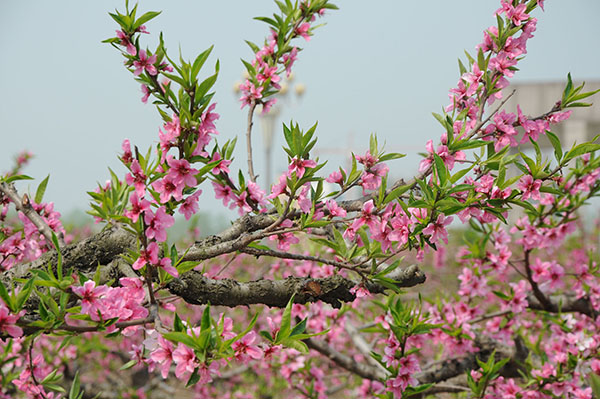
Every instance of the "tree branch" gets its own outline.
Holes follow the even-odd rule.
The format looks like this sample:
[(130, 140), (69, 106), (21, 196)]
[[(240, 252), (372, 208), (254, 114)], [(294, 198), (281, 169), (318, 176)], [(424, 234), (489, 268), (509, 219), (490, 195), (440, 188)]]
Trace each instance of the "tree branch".
[[(192, 270), (175, 279), (168, 283), (167, 287), (171, 293), (182, 298), (188, 303), (200, 305), (210, 302), (213, 306), (225, 306), (232, 307), (256, 304), (262, 304), (272, 307), (284, 308), (295, 293), (294, 302), (303, 304), (312, 302), (321, 301), (331, 304), (335, 308), (339, 308), (342, 302), (352, 302), (357, 297), (349, 291), (358, 283), (338, 275), (324, 278), (294, 277), (274, 281), (265, 279), (243, 283), (230, 279), (217, 280), (205, 277), (199, 272)], [(425, 281), (425, 276), (417, 266), (410, 266), (401, 270), (392, 277), (399, 287), (412, 287)], [(374, 283), (369, 283), (367, 287), (371, 293), (384, 293), (385, 287)]]
[(248, 170), (250, 180), (254, 182), (256, 181), (256, 177), (254, 173), (253, 164), (252, 150), (251, 135), (253, 124), (253, 117), (254, 111), (257, 105), (256, 100), (253, 99), (250, 104), (247, 120), (247, 125), (246, 138), (247, 142)]
[(340, 367), (363, 378), (371, 380), (384, 380), (388, 375), (379, 369), (368, 364), (360, 363), (356, 362), (353, 358), (338, 351), (320, 340), (309, 338), (304, 341), (308, 347), (320, 353), (331, 360), (333, 362)]
[[(118, 227), (113, 227), (103, 230), (99, 233), (73, 244), (64, 247), (61, 251), (63, 259), (63, 266), (66, 270), (71, 267), (78, 271), (85, 272), (95, 271), (98, 265), (107, 265), (120, 255), (127, 249), (134, 245), (135, 241), (135, 236), (122, 228)], [(56, 265), (58, 257), (56, 251), (51, 251), (44, 254), (35, 261), (14, 266), (2, 275), (2, 279), (5, 283), (13, 280), (17, 278), (27, 278), (31, 277), (31, 270), (37, 269), (45, 267), (49, 264)]]
[[(21, 198), (20, 197), (16, 189), (12, 183), (6, 183), (2, 182), (0, 185), (0, 192), (8, 198), (15, 205), (16, 209), (25, 215), (34, 225), (37, 229), (45, 238), (49, 248), (54, 248), (52, 237), (53, 232), (44, 219), (35, 211), (27, 197)], [(62, 234), (57, 234), (58, 243), (61, 248), (65, 246)]]
[(527, 299), (529, 304), (528, 307), (534, 310), (540, 310), (553, 313), (566, 312), (572, 312), (584, 314), (594, 319), (598, 318), (599, 312), (593, 308), (592, 304), (589, 297), (576, 298), (572, 295), (557, 295), (549, 297), (547, 304), (542, 304), (535, 296), (529, 295)]

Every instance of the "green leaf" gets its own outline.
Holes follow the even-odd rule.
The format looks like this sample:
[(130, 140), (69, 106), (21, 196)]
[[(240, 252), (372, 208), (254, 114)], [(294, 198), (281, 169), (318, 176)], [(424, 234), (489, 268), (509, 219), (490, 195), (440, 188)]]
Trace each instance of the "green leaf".
[(30, 278), (24, 286), (17, 296), (16, 301), (16, 306), (17, 310), (19, 310), (23, 308), (23, 306), (31, 294), (32, 291), (34, 287), (35, 279), (36, 278)]
[(293, 294), (287, 304), (282, 316), (280, 329), (277, 334), (276, 338), (276, 342), (281, 342), (289, 337), (290, 333), (291, 325), (291, 312), (294, 298), (296, 294)]
[(138, 19), (136, 21), (134, 25), (133, 24), (133, 29), (135, 30), (145, 23), (149, 21), (159, 15), (162, 12), (158, 12), (150, 11), (144, 14)]
[(559, 139), (557, 135), (549, 131), (546, 131), (546, 135), (547, 137), (554, 149), (555, 158), (560, 165), (561, 161), (563, 153), (561, 144)]
[(193, 349), (200, 349), (196, 340), (191, 337), (183, 332), (169, 332), (161, 334), (165, 338), (171, 341), (178, 342), (182, 343)]
[(468, 173), (472, 170), (475, 165), (475, 163), (472, 164), (467, 168), (460, 170), (449, 178), (451, 183), (455, 183), (465, 176)]
[(136, 365), (137, 364), (137, 360), (133, 359), (135, 360), (131, 360), (123, 365), (119, 370), (126, 370)]
[(405, 157), (406, 155), (407, 154), (397, 153), (388, 153), (379, 157), (379, 162), (383, 162), (395, 159), (399, 159)]
[(188, 388), (196, 384), (200, 379), (199, 373), (198, 372), (198, 368), (195, 368), (193, 372), (187, 382), (186, 385)]
[(69, 391), (69, 399), (79, 399), (82, 395), (82, 393), (80, 394), (79, 370), (77, 370), (72, 383), (71, 387)]
[(290, 334), (290, 338), (300, 334), (304, 333), (304, 332), (306, 328), (307, 318), (304, 318), (300, 323), (296, 324), (296, 325), (293, 329)]
[(204, 310), (201, 321), (201, 331), (206, 331), (204, 330), (210, 329), (211, 324), (210, 311), (210, 304), (207, 304)]
[(588, 143), (584, 143), (573, 147), (565, 156), (563, 162), (565, 163), (574, 158), (582, 155), (587, 153), (594, 152), (600, 150), (600, 144)]
[(522, 153), (520, 155), (527, 165), (529, 169), (529, 173), (533, 176), (536, 176), (538, 171), (538, 165), (530, 158), (526, 155)]
[(62, 265), (63, 267), (62, 256), (58, 239), (55, 233), (53, 231), (52, 233), (52, 241), (55, 248), (57, 252), (57, 274), (58, 279), (62, 279), (63, 278)]
[(186, 328), (181, 319), (178, 315), (179, 314), (175, 313), (175, 319), (174, 317), (173, 327), (176, 332), (181, 332), (185, 331)]
[(592, 388), (594, 398), (600, 398), (600, 376), (596, 375), (595, 373), (591, 372), (588, 376), (591, 388)]
[(0, 297), (8, 307), (11, 311), (15, 312), (16, 310), (12, 300), (8, 293), (7, 289), (6, 288), (2, 282), (0, 280)]
[(195, 93), (195, 98), (199, 101), (212, 87), (215, 83), (217, 79), (218, 75), (216, 72), (215, 74), (209, 77), (197, 86)]
[(453, 142), (455, 143), (451, 146), (451, 150), (454, 151), (470, 149), (477, 148), (484, 146), (488, 142), (481, 140), (460, 140), (460, 141)]
[(49, 178), (49, 174), (39, 185), (36, 191), (35, 197), (34, 200), (38, 205), (42, 202), (44, 194), (45, 193)]
[(570, 71), (567, 76), (567, 84), (563, 92), (562, 100), (561, 103), (564, 104), (568, 101), (567, 100), (571, 93), (573, 85), (571, 76)]
[(288, 347), (296, 350), (302, 353), (308, 353), (309, 351), (308, 346), (303, 342), (302, 341), (290, 338), (289, 338), (282, 340), (280, 343), (286, 347)]
[(191, 79), (194, 80), (212, 51), (214, 46), (212, 46), (197, 56), (192, 66), (191, 71)]
[(447, 180), (447, 174), (448, 174), (446, 166), (441, 158), (438, 154), (434, 153), (433, 155), (434, 157), (435, 165), (440, 184), (440, 186), (444, 186)]
[(10, 183), (15, 181), (24, 180), (33, 180), (33, 178), (29, 176), (25, 175), (14, 175), (4, 179), (5, 184), (6, 183)]
[(399, 197), (411, 188), (411, 185), (403, 185), (391, 191), (385, 198), (383, 202), (383, 204), (387, 204), (388, 203)]
[(279, 24), (274, 20), (268, 17), (262, 17), (258, 16), (260, 17), (254, 17), (255, 20), (261, 21), (266, 23), (272, 26), (277, 30), (279, 30)]
[(117, 14), (109, 13), (108, 14), (112, 17), (114, 21), (118, 23), (124, 31), (129, 32), (131, 31), (130, 26), (131, 19), (127, 16), (120, 14), (117, 11)]

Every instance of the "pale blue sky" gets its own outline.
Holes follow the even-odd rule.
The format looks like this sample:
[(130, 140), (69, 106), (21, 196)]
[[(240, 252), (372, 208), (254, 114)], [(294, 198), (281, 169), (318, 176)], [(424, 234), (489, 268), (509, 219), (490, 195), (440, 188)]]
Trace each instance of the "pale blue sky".
[[(50, 172), (51, 178), (45, 199), (54, 201), (58, 210), (65, 213), (74, 208), (87, 210), (87, 192), (108, 177), (107, 165), (123, 176), (125, 171), (116, 158), (124, 137), (144, 149), (156, 142), (160, 121), (152, 105), (141, 104), (139, 86), (124, 68), (119, 53), (101, 40), (113, 36), (116, 26), (106, 12), (125, 7), (122, 1), (3, 1), (0, 6), (0, 93), (0, 171), (9, 169), (11, 155), (25, 148), (37, 156), (25, 172), (38, 179), (35, 183), (20, 185), (21, 189), (34, 191), (36, 184)], [(458, 80), (457, 58), (462, 56), (464, 48), (471, 51), (481, 39), (483, 30), (494, 22), (492, 15), (500, 2), (488, 0), (422, 1), (376, 1), (340, 0), (340, 11), (330, 12), (322, 21), (327, 23), (308, 43), (298, 42), (304, 49), (295, 68), (297, 79), (307, 86), (303, 100), (283, 112), (283, 121), (293, 118), (306, 128), (319, 120), (317, 147), (323, 149), (344, 149), (351, 134), (355, 152), (367, 149), (369, 133), (375, 132), (393, 151), (415, 153), (430, 138), (438, 138), (441, 132), (431, 113), (448, 104), (447, 92)], [(154, 49), (159, 31), (164, 32), (168, 49), (175, 55), (180, 44), (185, 58), (190, 58), (214, 43), (215, 48), (204, 72), (207, 77), (217, 57), (221, 62), (221, 73), (216, 86), (221, 140), (239, 135), (238, 149), (243, 149), (246, 111), (241, 111), (232, 90), (243, 69), (239, 59), (251, 55), (244, 38), (260, 43), (267, 32), (266, 24), (251, 20), (254, 16), (271, 14), (275, 8), (271, 1), (178, 1), (166, 2), (142, 0), (139, 7), (142, 11), (163, 9), (163, 14), (146, 26), (152, 35), (147, 38), (149, 47)], [(521, 63), (515, 81), (561, 80), (570, 71), (575, 79), (600, 79), (600, 54), (598, 50), (600, 3), (596, 0), (547, 0), (545, 13), (535, 11), (539, 21), (536, 37), (529, 42), (529, 56)], [(406, 175), (417, 169), (418, 157), (411, 156), (390, 165), (395, 176)], [(281, 137), (276, 137), (274, 158), (276, 171), (285, 168)], [(329, 171), (345, 160), (322, 149), (321, 156), (330, 160)], [(238, 150), (234, 168), (245, 168), (245, 154)], [(259, 155), (261, 139), (258, 133), (254, 145)], [(204, 197), (213, 197), (212, 189), (207, 184)], [(257, 171), (264, 176), (263, 163), (258, 161)], [(207, 209), (215, 206), (215, 201), (206, 201)]]

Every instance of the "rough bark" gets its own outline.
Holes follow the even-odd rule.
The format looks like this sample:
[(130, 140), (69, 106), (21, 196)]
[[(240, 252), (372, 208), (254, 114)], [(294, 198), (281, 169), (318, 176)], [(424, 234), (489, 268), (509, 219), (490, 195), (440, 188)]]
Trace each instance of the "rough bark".
[[(264, 279), (247, 282), (240, 282), (230, 279), (215, 280), (203, 276), (201, 272), (191, 271), (168, 283), (167, 287), (172, 294), (179, 296), (189, 303), (200, 305), (210, 302), (212, 305), (233, 307), (257, 304), (262, 304), (272, 307), (285, 307), (293, 294), (295, 303), (306, 303), (320, 301), (331, 304), (335, 308), (341, 307), (342, 302), (351, 302), (357, 297), (349, 291), (358, 283), (338, 275), (317, 279), (306, 277), (291, 277), (281, 280), (270, 280)], [(425, 282), (425, 276), (417, 266), (411, 266), (394, 273), (392, 278), (397, 282), (398, 287), (410, 287)], [(369, 283), (367, 287), (371, 293), (381, 293), (386, 289), (382, 286), (374, 283)]]
[[(64, 270), (72, 268), (83, 273), (93, 271), (100, 265), (107, 265), (129, 248), (135, 244), (135, 236), (122, 228), (118, 227), (111, 227), (83, 240), (65, 247), (62, 251)], [(39, 258), (33, 262), (17, 265), (3, 274), (2, 279), (5, 284), (17, 278), (27, 278), (31, 277), (31, 270), (43, 268), (50, 264), (54, 266), (57, 264), (58, 256), (56, 251), (51, 251), (44, 254)]]

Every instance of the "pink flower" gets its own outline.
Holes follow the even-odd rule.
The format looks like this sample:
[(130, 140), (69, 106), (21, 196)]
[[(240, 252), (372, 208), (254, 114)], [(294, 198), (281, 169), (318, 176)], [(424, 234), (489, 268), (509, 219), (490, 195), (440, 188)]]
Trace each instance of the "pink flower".
[(260, 187), (258, 184), (250, 180), (247, 184), (247, 190), (250, 198), (254, 201), (260, 205), (266, 205), (265, 193)]
[(166, 229), (174, 224), (174, 218), (166, 213), (164, 206), (159, 207), (154, 215), (151, 210), (144, 213), (144, 220), (147, 226), (146, 233), (147, 238), (151, 239), (154, 238), (158, 241), (162, 242), (166, 241), (167, 236), (166, 233)]
[(174, 180), (177, 178), (172, 174), (168, 174), (168, 175), (158, 180), (151, 185), (160, 195), (160, 202), (164, 204), (168, 202), (172, 197), (177, 201), (181, 200), (183, 196), (183, 190), (185, 187), (183, 182)]
[(370, 169), (371, 168), (377, 163), (378, 159), (373, 156), (370, 152), (368, 149), (364, 156), (356, 156), (356, 160), (360, 163), (364, 165), (366, 169)]
[(422, 230), (422, 234), (431, 235), (431, 241), (435, 243), (441, 238), (447, 245), (448, 241), (448, 234), (445, 228), (445, 226), (449, 225), (452, 221), (454, 217), (445, 217), (444, 215), (440, 214), (435, 222), (431, 222), (426, 228)]
[(198, 368), (198, 373), (199, 377), (198, 383), (199, 385), (208, 384), (213, 381), (212, 375), (218, 375), (219, 373), (218, 369), (219, 365), (217, 361), (213, 361), (208, 365), (205, 363), (201, 363)]
[(161, 268), (166, 272), (172, 276), (174, 277), (178, 277), (179, 275), (178, 271), (177, 270), (173, 265), (172, 267), (172, 262), (170, 258), (166, 257), (165, 257), (161, 259), (161, 260), (156, 266), (160, 267)]
[(122, 144), (123, 155), (121, 157), (122, 162), (126, 165), (130, 165), (133, 160), (133, 155), (131, 149), (130, 141), (127, 139), (125, 139)]
[(282, 62), (284, 63), (286, 71), (287, 77), (289, 77), (291, 73), (291, 69), (293, 65), (297, 58), (298, 50), (296, 47), (293, 47), (291, 51), (287, 53), (282, 56)]
[(131, 43), (130, 39), (127, 35), (126, 33), (121, 30), (117, 30), (116, 32), (117, 36), (120, 40), (119, 44), (126, 47), (127, 51), (130, 55), (134, 56), (137, 54), (137, 50), (135, 46)]
[(199, 171), (191, 167), (189, 163), (186, 159), (176, 159), (170, 154), (167, 158), (167, 163), (170, 168), (168, 176), (171, 176), (172, 180), (177, 184), (184, 184), (189, 187), (193, 187), (197, 185), (196, 178), (193, 176), (198, 175)]
[(344, 184), (343, 183), (343, 177), (341, 172), (339, 171), (333, 171), (326, 179), (326, 181), (330, 183), (336, 183), (340, 185)]
[(177, 364), (175, 374), (177, 378), (181, 378), (184, 374), (188, 373), (192, 373), (198, 365), (195, 353), (192, 349), (181, 343), (179, 343), (177, 348), (172, 354), (173, 361)]
[(223, 185), (217, 182), (214, 181), (210, 183), (212, 183), (215, 193), (216, 200), (217, 199), (222, 199), (223, 205), (227, 206), (229, 202), (235, 198), (235, 195), (230, 187), (226, 185)]
[(187, 197), (185, 201), (181, 204), (178, 210), (179, 213), (183, 214), (186, 220), (189, 220), (193, 214), (195, 214), (199, 210), (198, 203), (198, 199), (203, 190), (198, 190), (193, 194)]
[(247, 105), (249, 105), (253, 102), (263, 97), (262, 93), (264, 89), (262, 86), (256, 87), (253, 83), (247, 80), (241, 85), (240, 84), (240, 89), (242, 93), (242, 97), (239, 99), (242, 103), (242, 108)]
[(371, 295), (371, 294), (366, 287), (362, 284), (358, 284), (350, 289), (350, 293), (355, 295), (357, 299), (358, 298), (367, 297)]
[(509, 78), (513, 77), (514, 73), (515, 72), (511, 69), (517, 64), (517, 60), (509, 58), (506, 52), (500, 52), (497, 56), (491, 59), (489, 63), (489, 67), (491, 70), (495, 70), (501, 74)]
[(304, 23), (303, 23), (297, 28), (296, 29), (295, 33), (302, 37), (307, 41), (311, 40), (310, 39), (308, 32), (310, 28), (310, 24), (306, 22)]
[(277, 100), (277, 98), (272, 98), (262, 103), (262, 109), (261, 114), (263, 115), (268, 114), (272, 107), (276, 104)]
[(215, 162), (220, 161), (212, 170), (213, 175), (217, 175), (221, 173), (226, 173), (226, 174), (230, 173), (230, 171), (228, 167), (231, 163), (232, 161), (230, 160), (222, 159), (220, 154), (217, 152), (215, 152), (210, 162)]
[(550, 289), (555, 290), (564, 286), (563, 278), (565, 274), (564, 268), (556, 262), (554, 261), (550, 263), (550, 267), (547, 273), (550, 280)]
[(156, 63), (157, 57), (155, 54), (150, 57), (148, 57), (145, 50), (140, 50), (139, 56), (139, 60), (134, 61), (133, 66), (136, 68), (134, 72), (134, 76), (139, 76), (145, 70), (149, 74), (155, 76), (158, 72), (156, 68), (153, 64)]
[(514, 25), (519, 26), (521, 25), (521, 22), (526, 20), (530, 17), (529, 16), (526, 12), (526, 4), (522, 3), (508, 11), (507, 13), (507, 17), (510, 18)]
[(310, 188), (310, 183), (306, 183), (303, 187), (300, 193), (297, 198), (297, 203), (301, 210), (305, 213), (309, 213), (312, 207), (312, 202), (310, 198), (308, 198), (308, 192)]
[(375, 227), (376, 218), (376, 209), (374, 205), (373, 200), (369, 200), (363, 204), (363, 208), (362, 209), (360, 218), (355, 219), (351, 226), (352, 230), (357, 231), (362, 225), (367, 224), (371, 228)]
[(536, 200), (540, 200), (540, 192), (539, 192), (542, 182), (542, 181), (538, 179), (534, 180), (531, 175), (524, 175), (519, 181), (517, 186), (522, 192), (522, 200), (526, 200), (530, 198)]
[(271, 190), (271, 194), (266, 198), (273, 199), (277, 197), (282, 194), (286, 194), (287, 184), (287, 174), (284, 174), (279, 177), (279, 183), (277, 184), (272, 185)]
[(158, 337), (157, 347), (154, 351), (150, 353), (150, 358), (161, 366), (160, 367), (162, 377), (166, 379), (169, 373), (170, 367), (173, 361), (173, 355), (174, 349), (172, 343), (161, 336)]
[(242, 216), (246, 213), (247, 213), (253, 210), (252, 209), (248, 204), (246, 200), (246, 199), (248, 195), (246, 191), (244, 191), (238, 196), (237, 197), (234, 193), (233, 196), (233, 201), (228, 208), (233, 209), (238, 206), (238, 212), (240, 216)]
[[(285, 251), (289, 251), (291, 244), (295, 244), (299, 243), (299, 239), (291, 232), (287, 232), (285, 233), (280, 233), (273, 235), (269, 236), (269, 240), (278, 240), (277, 246), (279, 250)], [(293, 224), (288, 218), (281, 223), (280, 227), (285, 228), (292, 227)]]
[(408, 386), (416, 386), (420, 383), (414, 376), (420, 369), (418, 361), (414, 355), (410, 355), (399, 360), (400, 367), (397, 376), (387, 380), (386, 384), (387, 390), (393, 393), (395, 397), (399, 398), (403, 396), (402, 394)]
[(72, 287), (72, 291), (81, 298), (82, 313), (97, 316), (97, 312), (101, 312), (104, 308), (100, 300), (102, 296), (106, 294), (109, 288), (106, 286), (102, 286), (96, 287), (95, 281), (89, 280), (84, 283), (84, 286)]
[(235, 358), (239, 361), (245, 364), (252, 358), (256, 360), (261, 359), (263, 355), (262, 350), (257, 346), (253, 344), (257, 337), (257, 335), (254, 331), (250, 331), (241, 339), (237, 341), (232, 344), (232, 348), (235, 352)]
[(573, 111), (569, 110), (567, 111), (561, 112), (557, 112), (548, 117), (548, 121), (553, 124), (555, 124), (565, 120), (569, 118), (572, 112)]
[(125, 216), (132, 220), (133, 223), (137, 222), (139, 216), (142, 212), (150, 210), (150, 202), (145, 199), (140, 199), (137, 192), (133, 192), (130, 197), (130, 202), (132, 207), (124, 212), (124, 216)]
[(138, 270), (148, 263), (155, 265), (158, 264), (158, 254), (159, 250), (158, 246), (156, 242), (152, 241), (147, 246), (146, 250), (142, 249), (138, 258), (132, 265), (133, 270)]
[(141, 101), (145, 104), (146, 104), (151, 93), (151, 92), (148, 87), (144, 84), (141, 85), (141, 90), (143, 94)]
[(22, 337), (24, 331), (16, 325), (17, 320), (19, 319), (19, 315), (11, 315), (8, 308), (4, 304), (0, 304), (0, 331), (9, 335), (14, 338)]
[(302, 178), (305, 172), (305, 168), (313, 168), (317, 166), (317, 163), (313, 160), (306, 159), (302, 159), (295, 156), (291, 161), (290, 165), (288, 167), (288, 175), (290, 178), (292, 173), (295, 172), (298, 179)]
[(139, 198), (143, 197), (145, 193), (147, 176), (144, 173), (137, 159), (132, 161), (130, 168), (130, 173), (126, 174), (125, 181), (130, 185), (134, 185), (137, 194)]
[(327, 200), (326, 204), (329, 211), (330, 217), (336, 217), (334, 216), (342, 217), (346, 217), (347, 213), (343, 208), (339, 207), (339, 206), (335, 200)]

